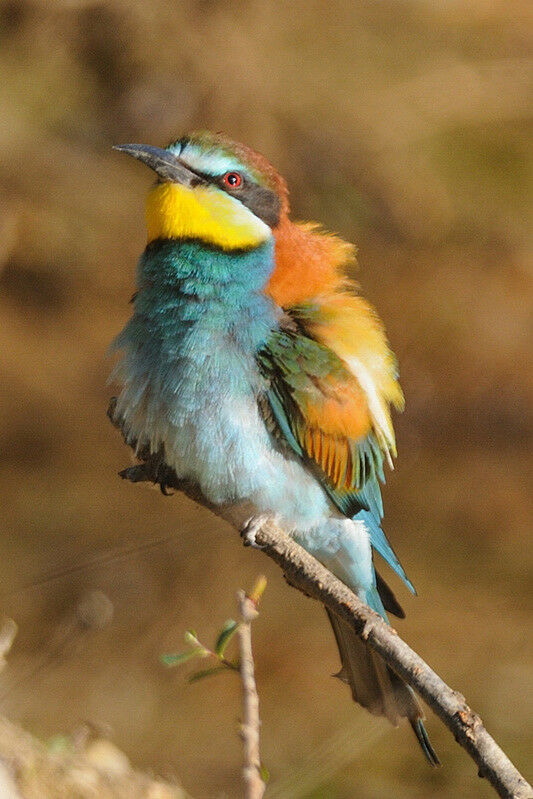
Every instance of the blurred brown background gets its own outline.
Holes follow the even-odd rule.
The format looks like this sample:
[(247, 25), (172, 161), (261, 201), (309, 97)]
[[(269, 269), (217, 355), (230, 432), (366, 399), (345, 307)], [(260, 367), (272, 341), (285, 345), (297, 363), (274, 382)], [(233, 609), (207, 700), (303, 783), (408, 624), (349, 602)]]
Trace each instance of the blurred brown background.
[[(359, 280), (385, 320), (400, 363), (408, 410), (398, 420), (399, 460), (385, 490), (386, 528), (420, 594), (416, 600), (394, 582), (409, 615), (399, 630), (449, 683), (464, 692), (505, 750), (524, 771), (531, 765), (533, 674), (531, 640), (531, 501), (527, 473), (531, 443), (531, 251), (526, 238), (532, 176), (528, 156), (528, 94), (531, 90), (531, 4), (525, 0), (317, 2), (153, 1), (15, 0), (0, 3), (0, 227), (0, 471), (2, 482), (0, 612), (13, 616), (20, 628), (8, 669), (0, 676), (0, 710), (45, 739), (87, 720), (111, 726), (114, 739), (138, 765), (165, 775), (177, 774), (195, 799), (239, 795), (238, 685), (230, 674), (189, 686), (185, 670), (165, 671), (158, 655), (183, 648), (183, 630), (192, 625), (208, 642), (234, 609), (234, 592), (264, 570), (270, 579), (255, 637), (263, 726), (263, 757), (271, 773), (270, 796), (285, 799), (349, 799), (490, 797), (492, 792), (438, 720), (429, 717), (430, 733), (445, 765), (438, 772), (427, 768), (408, 729), (395, 730), (351, 704), (346, 688), (329, 676), (339, 667), (323, 611), (285, 585), (277, 569), (259, 553), (242, 550), (237, 534), (188, 501), (120, 482), (115, 472), (129, 464), (128, 452), (106, 419), (109, 342), (128, 318), (135, 263), (144, 245), (143, 199), (151, 179), (145, 170), (110, 150), (113, 142), (138, 141), (163, 145), (192, 128), (220, 129), (264, 152), (289, 179), (295, 218), (317, 219), (360, 246)], [(105, 627), (80, 623), (79, 602), (97, 588), (113, 603), (114, 617)]]

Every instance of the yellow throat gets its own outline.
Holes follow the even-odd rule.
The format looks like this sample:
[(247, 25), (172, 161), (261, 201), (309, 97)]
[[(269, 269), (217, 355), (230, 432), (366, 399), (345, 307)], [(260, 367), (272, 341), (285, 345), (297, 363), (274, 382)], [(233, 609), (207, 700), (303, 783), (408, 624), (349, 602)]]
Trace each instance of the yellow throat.
[(197, 186), (193, 188), (174, 183), (158, 184), (148, 195), (146, 209), (148, 243), (156, 239), (196, 239), (229, 251), (256, 247), (271, 237), (271, 229), (240, 202), (223, 191), (213, 186)]

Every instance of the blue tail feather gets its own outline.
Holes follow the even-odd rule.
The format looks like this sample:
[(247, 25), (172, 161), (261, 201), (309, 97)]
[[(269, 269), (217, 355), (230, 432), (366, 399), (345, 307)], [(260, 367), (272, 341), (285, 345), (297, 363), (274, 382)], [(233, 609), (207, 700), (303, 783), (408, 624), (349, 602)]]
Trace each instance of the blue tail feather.
[(425, 755), (430, 765), (436, 767), (440, 766), (441, 762), (431, 743), (426, 729), (422, 719), (418, 718), (419, 719), (410, 719), (410, 724)]
[(353, 518), (363, 520), (368, 529), (372, 546), (398, 575), (403, 581), (412, 593), (416, 595), (416, 591), (413, 584), (407, 576), (399, 560), (387, 539), (378, 521), (373, 513), (366, 511), (361, 511)]

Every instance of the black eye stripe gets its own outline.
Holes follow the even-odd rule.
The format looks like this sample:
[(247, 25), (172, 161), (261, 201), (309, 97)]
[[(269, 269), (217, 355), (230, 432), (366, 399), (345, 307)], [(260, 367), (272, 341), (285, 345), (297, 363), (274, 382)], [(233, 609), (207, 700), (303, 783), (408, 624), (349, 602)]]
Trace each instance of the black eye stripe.
[(225, 191), (231, 196), (238, 198), (250, 211), (271, 227), (275, 227), (279, 222), (281, 205), (278, 195), (270, 189), (256, 183), (244, 173), (237, 170), (232, 170), (241, 177), (241, 183), (233, 189), (225, 183), (224, 177), (229, 173), (216, 176), (209, 175), (189, 166), (184, 159), (184, 164), (198, 175), (199, 183), (203, 180), (212, 184)]
[(257, 216), (271, 227), (275, 227), (279, 221), (281, 206), (280, 201), (276, 193), (267, 188), (251, 182), (245, 183), (244, 181), (239, 188), (235, 190), (235, 196)]

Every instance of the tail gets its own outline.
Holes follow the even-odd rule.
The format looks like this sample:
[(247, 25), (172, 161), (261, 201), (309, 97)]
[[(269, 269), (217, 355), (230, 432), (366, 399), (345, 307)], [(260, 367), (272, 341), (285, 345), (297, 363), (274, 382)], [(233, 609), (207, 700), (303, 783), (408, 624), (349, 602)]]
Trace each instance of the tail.
[[(353, 699), (372, 713), (384, 716), (396, 727), (402, 718), (407, 718), (429, 763), (433, 766), (441, 765), (439, 759), (430, 742), (423, 722), (424, 716), (422, 709), (411, 688), (385, 663), (383, 659), (358, 637), (350, 625), (341, 618), (326, 609), (336, 638), (342, 665), (340, 672), (336, 675), (350, 686)], [(379, 592), (375, 590), (371, 607), (382, 615), (385, 615), (384, 606), (391, 612), (403, 616), (403, 612), (393, 594), (381, 577), (378, 582)]]

